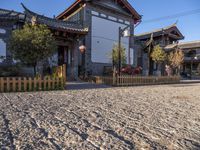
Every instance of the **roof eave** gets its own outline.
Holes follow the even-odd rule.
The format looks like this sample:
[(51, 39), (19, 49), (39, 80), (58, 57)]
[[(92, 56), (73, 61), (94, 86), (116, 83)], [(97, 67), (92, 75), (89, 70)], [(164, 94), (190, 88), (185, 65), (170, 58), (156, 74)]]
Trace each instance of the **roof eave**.
[[(134, 18), (135, 23), (140, 22), (142, 18), (141, 14), (140, 16), (139, 14), (131, 5), (128, 1), (122, 0), (121, 1), (128, 9), (132, 14), (133, 16), (133, 20)], [(82, 0), (77, 0), (69, 7), (56, 17), (56, 19), (60, 19), (61, 18), (67, 13), (77, 6), (79, 4), (84, 1)]]
[(127, 7), (132, 14), (133, 14), (134, 18), (134, 19), (136, 23), (141, 21), (142, 17), (140, 14), (139, 16), (139, 14), (132, 6), (128, 1), (124, 0), (121, 1), (123, 2), (126, 7), (127, 5)]
[(60, 19), (61, 18), (67, 13), (79, 4), (81, 4), (79, 3), (83, 1), (81, 0), (76, 0), (71, 6), (66, 9), (60, 14), (57, 16), (56, 15), (56, 19)]

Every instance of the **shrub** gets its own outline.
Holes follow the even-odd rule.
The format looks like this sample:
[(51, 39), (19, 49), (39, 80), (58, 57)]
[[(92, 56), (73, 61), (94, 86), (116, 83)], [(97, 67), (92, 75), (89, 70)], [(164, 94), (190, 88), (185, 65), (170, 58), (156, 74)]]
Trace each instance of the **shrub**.
[(13, 77), (18, 76), (20, 72), (19, 71), (19, 66), (15, 65), (10, 65), (12, 66), (1, 66), (0, 69), (0, 77)]

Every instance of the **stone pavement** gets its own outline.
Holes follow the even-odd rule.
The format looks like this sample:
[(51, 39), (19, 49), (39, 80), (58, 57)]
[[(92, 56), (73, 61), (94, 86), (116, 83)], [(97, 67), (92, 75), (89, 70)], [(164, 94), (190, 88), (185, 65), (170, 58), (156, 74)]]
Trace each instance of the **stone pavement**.
[(181, 80), (182, 85), (183, 84), (194, 83), (200, 83), (200, 80)]
[[(128, 87), (105, 88), (101, 85), (95, 85), (77, 82), (70, 85), (79, 89), (84, 85), (84, 90), (72, 90), (37, 92), (11, 93), (0, 93), (0, 150), (8, 149), (15, 150), (30, 150), (34, 149), (41, 150), (45, 149), (52, 150), (72, 149), (89, 150), (105, 150), (109, 149), (138, 150), (149, 150), (153, 149), (164, 150), (171, 149), (184, 150), (188, 149), (195, 150), (200, 149), (200, 100), (200, 84), (185, 84), (163, 85)], [(89, 89), (94, 87), (96, 89)]]

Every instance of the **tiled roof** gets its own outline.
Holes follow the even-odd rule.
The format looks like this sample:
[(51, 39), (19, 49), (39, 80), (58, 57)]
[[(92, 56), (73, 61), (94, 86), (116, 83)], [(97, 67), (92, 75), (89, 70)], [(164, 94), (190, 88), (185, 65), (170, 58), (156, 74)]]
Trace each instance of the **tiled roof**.
[(166, 46), (165, 49), (168, 50), (174, 49), (174, 48), (178, 46), (180, 48), (184, 50), (184, 49), (195, 48), (200, 48), (200, 41), (191, 41), (189, 42), (184, 42), (172, 44)]
[(5, 19), (14, 20), (12, 19), (17, 20), (24, 20), (25, 16), (23, 13), (13, 11), (2, 9), (0, 9), (0, 19)]
[[(123, 8), (125, 8), (129, 10), (130, 14), (132, 14), (134, 16), (135, 22), (136, 23), (141, 21), (142, 16), (140, 15), (139, 14), (132, 6), (127, 0), (119, 0), (115, 2), (122, 4), (123, 4)], [(60, 14), (57, 16), (57, 19), (62, 19), (63, 16), (67, 14), (67, 16), (71, 14), (71, 10), (72, 12), (75, 7), (80, 7), (80, 3), (81, 4), (91, 1), (90, 2), (95, 0), (75, 0), (75, 2)]]
[(157, 29), (149, 32), (145, 32), (140, 34), (136, 34), (135, 37), (139, 39), (148, 38), (150, 38), (153, 33), (153, 35), (154, 37), (162, 35), (164, 32), (174, 28), (176, 30), (177, 30), (180, 35), (180, 39), (183, 39), (184, 37), (178, 29), (176, 25), (177, 24), (175, 24), (162, 28)]
[(40, 24), (44, 24), (53, 29), (70, 32), (73, 33), (86, 34), (88, 32), (88, 28), (85, 28), (81, 25), (80, 24), (67, 21), (63, 21), (52, 18), (47, 17), (33, 12), (28, 9), (22, 4), (23, 7), (25, 11), (24, 13), (17, 12), (3, 9), (0, 9), (0, 20), (12, 20), (26, 22), (24, 21), (31, 22), (32, 18), (34, 17), (36, 18), (36, 22)]
[(53, 29), (62, 30), (70, 32), (77, 32), (86, 33), (88, 32), (88, 28), (84, 28), (82, 25), (66, 21), (56, 20), (58, 19), (51, 18), (41, 15), (38, 14), (33, 12), (28, 9), (22, 4), (22, 5), (25, 10), (26, 17), (26, 21), (31, 22), (32, 18), (34, 17), (36, 18), (36, 22), (40, 24), (44, 24), (48, 26)]

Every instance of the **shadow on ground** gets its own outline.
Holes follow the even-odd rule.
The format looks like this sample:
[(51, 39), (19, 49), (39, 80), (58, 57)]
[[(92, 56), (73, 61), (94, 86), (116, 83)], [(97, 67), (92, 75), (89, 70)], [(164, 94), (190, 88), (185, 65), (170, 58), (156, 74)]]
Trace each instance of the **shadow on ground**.
[[(111, 88), (115, 88), (112, 86), (100, 84), (96, 84), (87, 82), (77, 81), (68, 81), (66, 85), (66, 89), (69, 90), (77, 90), (92, 89), (100, 89)], [(190, 82), (186, 81), (184, 82), (182, 82), (178, 84), (171, 84), (155, 85), (146, 85), (130, 86), (126, 86), (129, 87), (133, 87), (137, 88), (135, 87), (148, 86), (162, 86), (177, 87), (191, 87), (200, 86), (200, 82), (199, 84), (200, 81), (197, 82), (197, 81)]]
[(112, 88), (112, 86), (105, 85), (99, 84), (94, 84), (87, 82), (81, 82), (75, 81), (73, 82), (67, 82), (66, 87), (67, 90), (80, 90), (89, 89), (93, 89), (108, 88)]

